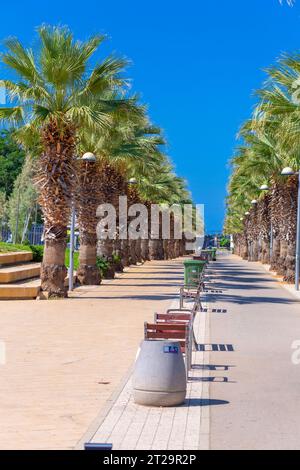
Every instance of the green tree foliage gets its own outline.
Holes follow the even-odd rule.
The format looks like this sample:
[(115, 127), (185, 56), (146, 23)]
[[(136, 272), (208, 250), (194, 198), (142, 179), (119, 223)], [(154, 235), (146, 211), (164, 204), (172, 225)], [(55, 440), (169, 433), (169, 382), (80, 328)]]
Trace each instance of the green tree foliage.
[(13, 140), (12, 136), (12, 132), (3, 129), (0, 133), (0, 191), (6, 194), (6, 197), (9, 197), (13, 189), (14, 182), (17, 177), (21, 171), (24, 161), (25, 156), (24, 152), (17, 143)]
[[(37, 193), (32, 181), (33, 171), (33, 161), (27, 156), (22, 171), (16, 179), (13, 190), (8, 202), (8, 222), (13, 235), (13, 239), (16, 243), (19, 242), (23, 243), (26, 239), (26, 235), (34, 217), (35, 211), (35, 206), (37, 199)], [(18, 225), (17, 234), (16, 233), (16, 228)]]

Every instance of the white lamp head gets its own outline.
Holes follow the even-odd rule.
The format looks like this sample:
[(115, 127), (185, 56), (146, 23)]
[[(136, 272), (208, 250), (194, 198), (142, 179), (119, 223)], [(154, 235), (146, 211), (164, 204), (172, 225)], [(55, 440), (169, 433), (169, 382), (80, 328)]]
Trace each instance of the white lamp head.
[(254, 198), (251, 202), (252, 205), (256, 205), (258, 201), (255, 199)]
[(136, 178), (131, 178), (128, 180), (128, 184), (137, 184), (137, 182)]
[(286, 176), (290, 176), (295, 174), (294, 170), (290, 167), (286, 167), (282, 170), (281, 175)]
[(260, 190), (264, 191), (268, 191), (269, 190), (269, 186), (267, 184), (263, 184), (260, 188)]
[(250, 215), (250, 212), (246, 211), (248, 212), (245, 212), (246, 217), (247, 216)]
[(96, 162), (96, 156), (91, 152), (86, 152), (82, 157), (83, 162), (84, 161), (91, 162)]
[(244, 220), (242, 216), (240, 219), (240, 221), (243, 221)]

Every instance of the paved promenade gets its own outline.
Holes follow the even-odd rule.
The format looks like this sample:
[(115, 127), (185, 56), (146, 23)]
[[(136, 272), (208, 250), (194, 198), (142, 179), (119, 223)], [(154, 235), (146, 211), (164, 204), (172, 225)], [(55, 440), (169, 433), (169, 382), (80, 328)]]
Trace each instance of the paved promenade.
[[(208, 360), (208, 353), (194, 352), (193, 357), (194, 370), (191, 371), (187, 390), (187, 399), (183, 406), (167, 408), (147, 407), (137, 405), (133, 402), (131, 376), (128, 380), (116, 401), (112, 405), (111, 409), (90, 438), (92, 442), (112, 442), (114, 450), (196, 450), (200, 449), (207, 450), (209, 446), (209, 408), (208, 404), (209, 400), (208, 383), (205, 379), (205, 364)], [(208, 332), (205, 315), (198, 315), (195, 324), (196, 341), (204, 343)], [(172, 308), (178, 307), (178, 299), (173, 303)]]
[(210, 385), (210, 398), (227, 401), (227, 406), (211, 406), (210, 444), (211, 449), (300, 449), (300, 365), (293, 365), (291, 358), (294, 351), (291, 346), (295, 340), (300, 340), (300, 301), (293, 296), (258, 263), (250, 263), (234, 256), (230, 256), (219, 259), (214, 268), (214, 276), (215, 286), (223, 289), (223, 293), (215, 296), (220, 304), (229, 310), (225, 315), (210, 314), (210, 341), (214, 343), (231, 344), (235, 352), (212, 352), (209, 357), (212, 371), (215, 365), (223, 365), (212, 374)]
[(209, 264), (207, 286), (222, 292), (206, 294), (207, 306), (225, 308), (226, 313), (198, 313), (195, 322), (195, 331), (198, 342), (202, 344), (205, 352), (195, 352), (193, 356), (193, 369), (190, 373), (186, 403), (182, 407), (166, 408), (148, 408), (133, 404), (131, 381), (130, 377), (98, 422), (85, 437), (94, 442), (112, 442), (114, 450), (141, 449), (151, 450), (214, 449), (300, 449), (300, 419), (300, 366), (293, 365), (291, 360), (293, 340), (300, 339), (300, 303), (257, 263), (249, 263), (231, 255), (221, 255), (216, 263)]
[(117, 387), (133, 362), (143, 334), (143, 322), (153, 318), (153, 311), (167, 309), (173, 300), (183, 279), (182, 261), (148, 262), (142, 266), (132, 267), (117, 280), (109, 281), (98, 287), (88, 287), (77, 289), (70, 300), (47, 301), (0, 301), (0, 341), (6, 344), (6, 364), (0, 366), (0, 449), (73, 449), (76, 444)]
[(196, 318), (195, 329), (198, 342), (206, 345), (203, 351), (194, 352), (186, 403), (180, 407), (164, 409), (139, 407), (132, 402), (130, 370), (143, 335), (143, 322), (152, 320), (154, 311), (163, 311), (177, 304), (178, 287), (183, 281), (182, 260), (154, 262), (131, 268), (117, 280), (105, 282), (102, 286), (76, 289), (71, 300), (51, 301), (0, 302), (0, 340), (6, 342), (6, 364), (0, 366), (0, 448), (5, 449), (65, 449), (82, 448), (83, 441), (112, 442), (115, 449), (300, 449), (300, 365), (294, 365), (291, 359), (293, 342), (300, 339), (300, 302), (257, 263), (250, 263), (232, 255), (220, 255), (217, 262), (209, 264), (207, 286), (222, 291), (216, 294), (208, 293), (205, 299), (208, 306), (227, 309), (227, 313), (199, 313)]

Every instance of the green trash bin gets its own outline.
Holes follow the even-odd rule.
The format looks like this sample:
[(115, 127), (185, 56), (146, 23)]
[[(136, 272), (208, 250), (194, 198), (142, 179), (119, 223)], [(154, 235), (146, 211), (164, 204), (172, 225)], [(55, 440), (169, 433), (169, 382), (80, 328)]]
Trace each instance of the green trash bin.
[(212, 251), (208, 249), (204, 249), (206, 250), (202, 250), (201, 253), (202, 258), (207, 262), (211, 261), (212, 259)]
[(199, 283), (200, 276), (205, 267), (206, 261), (194, 260), (187, 260), (185, 261), (184, 262), (184, 281), (185, 285), (189, 285), (197, 287)]

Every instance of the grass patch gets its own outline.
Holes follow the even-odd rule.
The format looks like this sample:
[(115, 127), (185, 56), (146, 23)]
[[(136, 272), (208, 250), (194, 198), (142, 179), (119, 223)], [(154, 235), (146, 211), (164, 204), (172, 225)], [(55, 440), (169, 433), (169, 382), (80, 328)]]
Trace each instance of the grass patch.
[(32, 251), (29, 246), (18, 244), (14, 244), (10, 243), (0, 242), (0, 253), (18, 252), (27, 251)]
[[(74, 252), (74, 270), (77, 270), (79, 266), (79, 252)], [(69, 267), (70, 263), (69, 264), (70, 250), (68, 247), (66, 250), (65, 259), (65, 263), (66, 267)]]
[[(43, 251), (44, 247), (40, 245), (30, 245), (14, 244), (10, 243), (0, 242), (0, 253), (18, 252), (27, 251), (31, 251), (33, 254), (33, 261), (37, 262), (41, 262), (43, 257)], [(74, 270), (77, 270), (79, 265), (79, 253), (75, 251), (74, 256)], [(69, 263), (70, 249), (67, 247), (65, 257), (65, 263), (66, 267), (69, 267)]]

